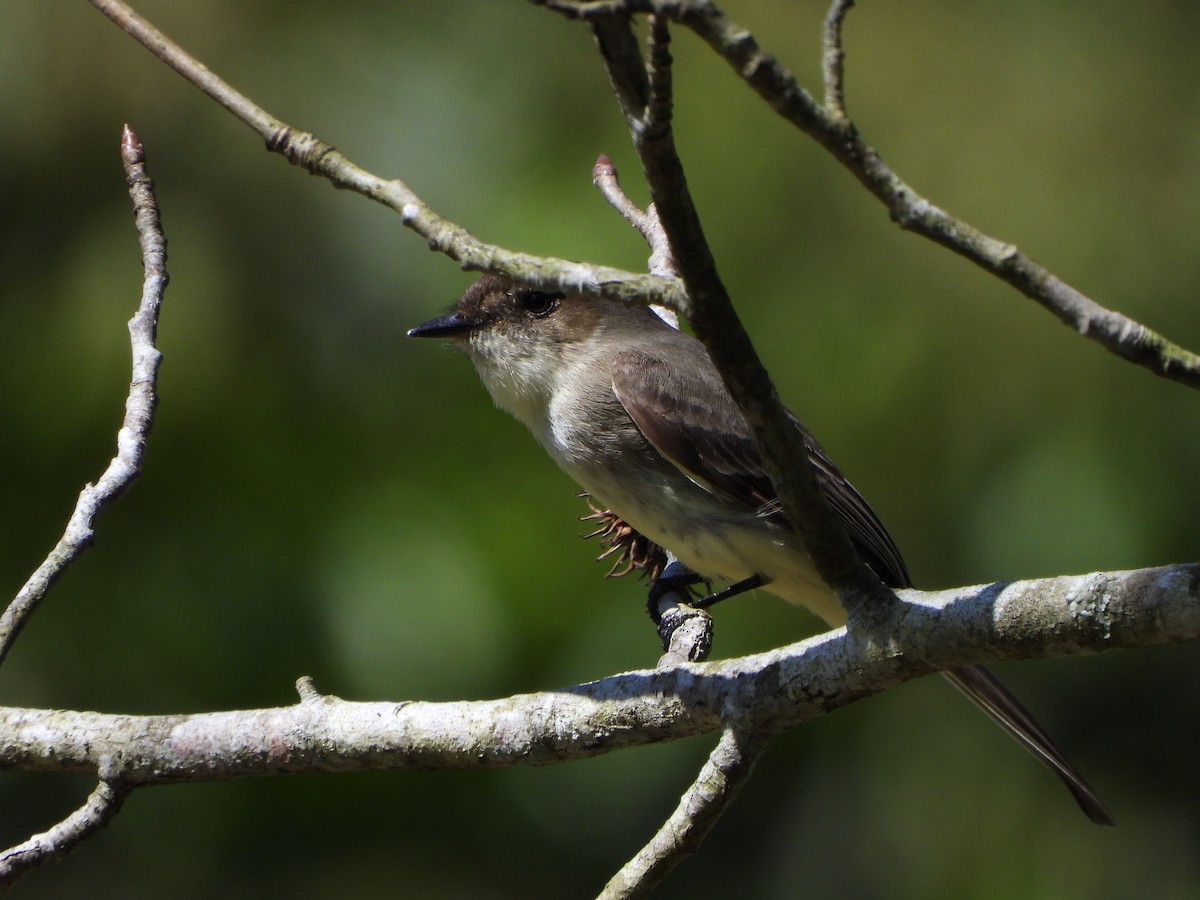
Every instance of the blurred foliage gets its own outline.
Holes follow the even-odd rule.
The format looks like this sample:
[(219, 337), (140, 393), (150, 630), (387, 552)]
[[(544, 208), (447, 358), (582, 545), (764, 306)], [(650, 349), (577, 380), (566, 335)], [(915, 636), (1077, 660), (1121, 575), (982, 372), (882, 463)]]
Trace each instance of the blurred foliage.
[[(40, 610), (5, 666), (0, 703), (135, 712), (177, 712), (287, 704), (302, 673), (324, 690), (354, 699), (488, 697), (563, 685), (653, 663), (658, 651), (634, 581), (605, 581), (573, 518), (586, 510), (520, 427), (492, 408), (464, 358), (402, 334), (452, 301), (470, 279), (405, 232), (396, 216), (293, 169), (85, 4), (8, 0), (0, 11), (0, 204), (0, 430), (5, 481), (0, 571), (11, 595), (57, 538), (77, 492), (110, 458), (128, 371), (125, 322), (136, 306), (141, 274), (118, 158), (118, 130), (128, 120), (145, 140), (170, 242), (172, 280), (161, 322), (162, 400), (143, 481), (101, 520), (97, 544)], [(1083, 342), (1027, 300), (940, 249), (900, 232), (849, 175), (766, 108), (690, 34), (676, 32), (679, 144), (723, 272), (782, 392), (879, 510), (923, 587), (1197, 560), (1198, 397)], [(1002, 667), (1114, 810), (1118, 830), (1090, 827), (1051, 778), (935, 679), (865, 702), (777, 741), (734, 809), (659, 896), (1046, 897), (1193, 896), (1200, 885), (1196, 651), (1175, 648)], [(1200, 256), (1194, 252), (1200, 203), (1200, 5), (1184, 2), (861, 4), (847, 23), (849, 105), (865, 135), (919, 192), (1033, 255), (1083, 290), (1193, 348), (1200, 347)], [(488, 241), (639, 269), (646, 252), (589, 185), (594, 156), (610, 153), (638, 198), (637, 166), (585, 29), (522, 2), (144, 0), (141, 10), (217, 72), (285, 120), (316, 132), (380, 175), (403, 177), (429, 202)], [(21, 884), (24, 897), (267, 896), (576, 897), (590, 895), (661, 823), (713, 741), (699, 740), (550, 769), (297, 778), (143, 790), (97, 841)], [(821, 3), (729, 0), (727, 10), (815, 88)], [(0, 778), (4, 844), (46, 827), (84, 798), (87, 780), (10, 775)], [(719, 610), (718, 652), (729, 656), (803, 637), (815, 622), (765, 595)]]

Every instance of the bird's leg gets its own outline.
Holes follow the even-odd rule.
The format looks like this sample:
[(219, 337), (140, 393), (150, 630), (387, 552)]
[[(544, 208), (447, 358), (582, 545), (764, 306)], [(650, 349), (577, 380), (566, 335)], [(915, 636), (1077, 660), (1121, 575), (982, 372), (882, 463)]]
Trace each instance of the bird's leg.
[(690, 587), (705, 580), (672, 558), (664, 570), (652, 583), (647, 600), (647, 610), (657, 629), (665, 654), (659, 662), (659, 667), (679, 662), (693, 662), (706, 660), (711, 648), (712, 634), (712, 621), (707, 612), (691, 607)]
[(647, 612), (656, 625), (660, 623), (665, 605), (661, 602), (670, 594), (675, 594), (684, 602), (692, 605), (688, 588), (703, 581), (703, 578), (673, 558), (658, 577), (653, 580), (648, 593), (647, 604)]
[(696, 661), (706, 658), (711, 647), (712, 623), (707, 610), (718, 602), (765, 585), (770, 580), (761, 574), (757, 574), (696, 600), (692, 600), (687, 592), (690, 587), (707, 580), (671, 557), (670, 562), (651, 586), (647, 602), (647, 611), (654, 622), (664, 649), (668, 654), (664, 661), (675, 661), (679, 658)]
[(719, 602), (760, 587), (768, 583), (769, 579), (759, 573), (690, 603), (694, 607), (700, 609), (707, 609)]

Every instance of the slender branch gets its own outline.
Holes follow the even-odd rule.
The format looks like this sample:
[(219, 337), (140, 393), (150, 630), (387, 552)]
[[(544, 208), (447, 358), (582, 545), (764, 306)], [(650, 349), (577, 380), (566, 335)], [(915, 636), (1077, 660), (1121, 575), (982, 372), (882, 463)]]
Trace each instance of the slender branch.
[[(856, 553), (840, 519), (832, 512), (807, 458), (803, 437), (792, 423), (735, 310), (719, 274), (689, 190), (673, 138), (669, 40), (665, 19), (652, 17), (647, 99), (643, 116), (630, 124), (632, 139), (688, 298), (684, 313), (699, 339), (704, 342), (727, 387), (742, 411), (776, 492), (823, 579), (839, 592), (851, 616), (861, 619), (868, 609), (872, 618), (888, 607), (892, 596)], [(628, 59), (639, 52), (626, 15), (589, 19), (618, 95), (632, 92), (636, 86), (620, 84), (635, 68)]]
[(640, 209), (624, 192), (619, 183), (618, 171), (608, 156), (600, 154), (593, 168), (593, 182), (607, 202), (627, 221), (636, 229), (653, 249), (656, 236), (654, 227), (655, 222), (647, 212)]
[[(593, 182), (607, 202), (640, 233), (651, 249), (647, 270), (652, 274), (677, 278), (678, 273), (667, 236), (653, 202), (643, 212), (624, 192), (620, 185), (617, 171), (608, 156), (601, 154), (593, 168)], [(657, 314), (674, 327), (679, 328), (678, 317), (674, 310), (657, 304), (650, 304)]]
[(157, 400), (156, 381), (161, 355), (155, 346), (157, 320), (167, 282), (166, 247), (151, 179), (146, 174), (143, 147), (127, 124), (122, 132), (121, 153), (133, 204), (144, 269), (143, 291), (138, 310), (128, 324), (132, 351), (132, 374), (124, 419), (117, 436), (117, 453), (97, 482), (84, 486), (61, 539), (0, 616), (0, 663), (4, 660), (21, 630), (55, 583), (94, 540), (94, 523), (101, 509), (121, 497), (140, 473)]
[(132, 787), (115, 781), (101, 780), (82, 806), (46, 832), (34, 835), (26, 841), (0, 853), (0, 889), (7, 889), (23, 876), (43, 864), (54, 861), (68, 854), (106, 825), (120, 810)]
[(673, 142), (673, 59), (670, 53), (670, 34), (667, 18), (651, 14), (649, 18), (648, 57), (646, 66), (649, 88), (643, 130), (649, 133), (642, 139), (657, 139), (661, 133)]
[(884, 643), (850, 639), (842, 628), (787, 647), (741, 658), (616, 675), (590, 684), (490, 701), (454, 702), (360, 703), (319, 695), (305, 682), (301, 702), (285, 708), (181, 715), (135, 716), (68, 711), (0, 708), (0, 768), (34, 772), (95, 772), (133, 785), (224, 780), (235, 777), (388, 769), (483, 768), (549, 764), (708, 733), (731, 726), (765, 736), (785, 731), (846, 705), (932, 671), (1003, 659), (1024, 659), (1200, 640), (1200, 564), (960, 588), (936, 593), (903, 590)]
[[(1083, 336), (1095, 341), (1111, 352), (1162, 377), (1195, 388), (1200, 388), (1200, 355), (1178, 345), (1144, 325), (1093, 300), (1065, 282), (1010, 243), (996, 239), (944, 211), (917, 193), (884, 163), (878, 152), (863, 139), (842, 108), (840, 28), (849, 4), (835, 0), (826, 21), (826, 87), (832, 77), (837, 88), (823, 106), (797, 83), (794, 74), (763, 49), (749, 31), (733, 22), (709, 0), (531, 0), (570, 17), (592, 22), (637, 12), (650, 13), (669, 18), (694, 31), (777, 113), (822, 145), (884, 205), (898, 225), (946, 247), (1019, 290)], [(830, 37), (838, 38), (836, 58), (827, 52)]]
[(681, 287), (676, 280), (601, 266), (510, 251), (496, 245), (484, 243), (456, 224), (436, 214), (403, 180), (385, 180), (354, 164), (331, 145), (276, 118), (230, 86), (120, 0), (89, 0), (95, 7), (168, 66), (213, 99), (263, 138), (269, 150), (340, 188), (350, 189), (399, 213), (402, 223), (425, 238), (430, 248), (455, 260), (466, 270), (498, 272), (537, 288), (642, 303), (649, 301), (676, 308), (682, 297)]
[(733, 727), (727, 727), (694, 782), (682, 797), (676, 809), (647, 845), (626, 864), (609, 882), (599, 896), (603, 900), (625, 900), (647, 896), (677, 865), (694, 852), (735, 798), (749, 776), (765, 745), (764, 741), (745, 734)]
[(824, 90), (824, 105), (828, 114), (837, 119), (843, 120), (847, 119), (844, 96), (844, 51), (842, 45), (842, 27), (846, 16), (854, 4), (854, 0), (834, 0), (829, 10), (824, 23), (822, 43), (823, 49), (822, 55)]

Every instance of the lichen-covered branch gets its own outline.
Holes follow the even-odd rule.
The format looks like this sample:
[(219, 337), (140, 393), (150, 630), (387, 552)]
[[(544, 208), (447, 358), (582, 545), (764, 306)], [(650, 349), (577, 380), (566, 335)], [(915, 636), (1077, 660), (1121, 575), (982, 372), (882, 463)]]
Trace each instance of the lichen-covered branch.
[(930, 672), (972, 663), (1072, 654), (1200, 640), (1200, 564), (969, 587), (939, 592), (903, 591), (893, 617), (880, 632), (838, 630), (789, 646), (743, 658), (616, 675), (585, 685), (488, 701), (354, 703), (304, 690), (301, 703), (285, 708), (162, 716), (133, 716), (88, 712), (0, 708), (0, 769), (40, 772), (92, 772), (133, 785), (230, 779), (236, 777), (378, 769), (488, 768), (550, 764), (717, 731), (730, 726), (764, 736), (787, 730), (855, 701)]

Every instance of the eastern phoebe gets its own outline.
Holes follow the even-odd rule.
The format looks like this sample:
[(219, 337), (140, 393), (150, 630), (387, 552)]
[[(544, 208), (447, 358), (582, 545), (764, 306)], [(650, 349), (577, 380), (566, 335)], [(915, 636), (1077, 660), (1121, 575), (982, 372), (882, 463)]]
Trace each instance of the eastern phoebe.
[[(847, 620), (836, 594), (820, 577), (779, 507), (743, 419), (701, 342), (667, 324), (649, 308), (530, 289), (498, 276), (484, 275), (467, 290), (450, 313), (409, 330), (410, 337), (445, 337), (467, 352), (494, 402), (527, 425), (556, 463), (584, 489), (648, 539), (664, 547), (691, 570), (707, 578), (737, 581), (758, 577), (766, 590), (806, 607), (836, 628)], [(1115, 824), (1108, 811), (1018, 701), (982, 666), (970, 666), (945, 673), (964, 693), (1061, 778), (1088, 817), (1100, 824)], [(878, 517), (795, 417), (790, 417), (807, 445), (810, 464), (863, 559), (889, 587), (912, 586), (902, 557)]]

